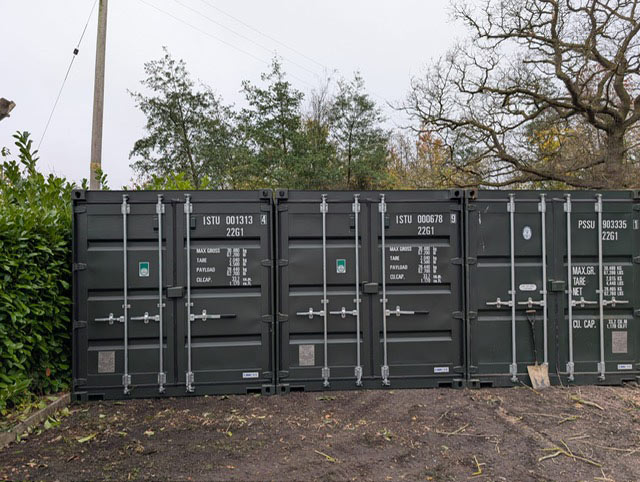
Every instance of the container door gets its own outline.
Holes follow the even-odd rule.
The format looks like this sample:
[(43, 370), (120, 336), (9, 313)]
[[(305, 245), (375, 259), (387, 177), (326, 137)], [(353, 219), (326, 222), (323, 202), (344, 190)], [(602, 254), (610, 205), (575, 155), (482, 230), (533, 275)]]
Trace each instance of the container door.
[(370, 281), (371, 264), (368, 237), (371, 205), (357, 193), (343, 192), (303, 192), (282, 190), (278, 192), (277, 203), (278, 234), (279, 330), (279, 349), (278, 356), (280, 389), (284, 391), (293, 390), (348, 389), (360, 387), (372, 376), (369, 330), (370, 303), (363, 299), (363, 289)]
[[(132, 395), (151, 396), (165, 393), (166, 388), (175, 378), (173, 367), (173, 320), (171, 306), (167, 307), (166, 287), (172, 285), (171, 254), (173, 247), (170, 234), (174, 224), (172, 210), (166, 208), (162, 195), (146, 193), (143, 200), (125, 193), (96, 193), (88, 192), (88, 202), (79, 201), (74, 204), (74, 218), (75, 241), (74, 245), (75, 291), (74, 325), (77, 331), (74, 358), (74, 392), (80, 393), (79, 398), (119, 398)], [(75, 191), (84, 197), (85, 192)]]
[(550, 373), (555, 372), (552, 341), (553, 328), (549, 313), (555, 313), (555, 306), (547, 288), (551, 263), (554, 255), (552, 239), (553, 214), (548, 196), (544, 193), (523, 191), (517, 192), (479, 191), (477, 200), (470, 199), (467, 204), (469, 332), (470, 380), (472, 386), (511, 385), (528, 380), (527, 365), (550, 363)]
[(639, 240), (639, 216), (631, 192), (607, 193), (575, 193), (563, 195), (563, 202), (558, 204), (561, 220), (557, 225), (559, 257), (563, 262), (564, 279), (568, 289), (562, 300), (563, 319), (559, 328), (561, 371), (568, 382), (614, 384), (637, 379), (639, 356), (639, 333), (636, 318), (640, 309), (638, 268)]
[(178, 310), (178, 337), (181, 341), (178, 352), (179, 379), (188, 393), (222, 393), (269, 392), (273, 386), (272, 353), (271, 230), (272, 202), (269, 192), (193, 192), (184, 196), (177, 231), (181, 248), (177, 268), (180, 284), (186, 288)]
[(430, 191), (400, 192), (381, 193), (375, 196), (371, 221), (372, 231), (374, 279), (380, 288), (378, 293), (369, 295), (372, 312), (374, 372), (378, 386), (405, 387), (462, 386), (466, 370), (464, 359), (463, 283), (462, 208), (462, 191)]

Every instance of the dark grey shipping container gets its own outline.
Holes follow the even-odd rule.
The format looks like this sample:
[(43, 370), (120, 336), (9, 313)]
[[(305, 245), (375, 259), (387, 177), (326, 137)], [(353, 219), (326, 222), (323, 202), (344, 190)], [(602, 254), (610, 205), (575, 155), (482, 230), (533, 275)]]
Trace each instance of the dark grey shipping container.
[(279, 391), (394, 387), (413, 387), (462, 386), (465, 378), (464, 324), (462, 191), (318, 192), (278, 190), (276, 194), (278, 347), (277, 354)]
[(220, 393), (273, 392), (275, 384), (273, 357), (273, 202), (271, 191), (117, 192), (73, 191), (73, 297), (73, 396), (77, 400)]
[(511, 385), (528, 382), (527, 365), (547, 362), (552, 382), (617, 384), (637, 380), (640, 373), (640, 333), (636, 323), (640, 312), (640, 276), (639, 198), (637, 192), (539, 191), (468, 191), (466, 206), (468, 329), (469, 386)]

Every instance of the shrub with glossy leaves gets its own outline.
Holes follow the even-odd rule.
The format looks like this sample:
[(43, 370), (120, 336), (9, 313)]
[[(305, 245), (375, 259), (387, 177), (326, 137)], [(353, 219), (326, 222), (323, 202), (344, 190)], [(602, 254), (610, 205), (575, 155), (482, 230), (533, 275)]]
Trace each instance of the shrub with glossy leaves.
[(45, 176), (36, 170), (37, 154), (32, 145), (29, 133), (16, 133), (17, 158), (12, 160), (10, 151), (3, 148), (0, 159), (0, 414), (15, 405), (30, 392), (43, 393), (58, 391), (65, 388), (69, 382), (71, 363), (71, 224), (70, 191), (75, 186), (64, 179), (53, 175)]

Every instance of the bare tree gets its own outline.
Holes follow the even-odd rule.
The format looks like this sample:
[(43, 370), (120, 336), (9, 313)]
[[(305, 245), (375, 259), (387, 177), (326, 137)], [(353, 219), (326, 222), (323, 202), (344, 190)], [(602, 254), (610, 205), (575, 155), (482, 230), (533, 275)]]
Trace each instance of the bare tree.
[(471, 36), (468, 44), (457, 46), (431, 68), (424, 77), (413, 79), (411, 90), (403, 107), (424, 131), (439, 135), (450, 149), (450, 162), (476, 185), (500, 186), (549, 180), (576, 187), (600, 188), (638, 186), (638, 176), (629, 176), (637, 156), (629, 155), (636, 149), (637, 133), (632, 135), (640, 120), (640, 0), (485, 0), (482, 5), (456, 4), (453, 14), (470, 28)]

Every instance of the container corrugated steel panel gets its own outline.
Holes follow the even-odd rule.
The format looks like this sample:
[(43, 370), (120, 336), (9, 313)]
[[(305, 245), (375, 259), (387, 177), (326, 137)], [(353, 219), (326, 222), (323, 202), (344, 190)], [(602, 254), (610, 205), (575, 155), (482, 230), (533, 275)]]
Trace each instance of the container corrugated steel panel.
[(297, 390), (344, 389), (362, 387), (407, 387), (462, 386), (466, 369), (464, 360), (462, 191), (319, 192), (278, 190), (276, 199), (278, 279), (278, 382), (281, 391)]
[[(274, 386), (273, 360), (272, 197), (270, 191), (224, 192), (109, 192), (73, 191), (74, 333), (73, 390), (75, 399), (91, 399), (219, 393), (271, 392)], [(162, 342), (160, 330), (160, 315), (162, 319)]]

